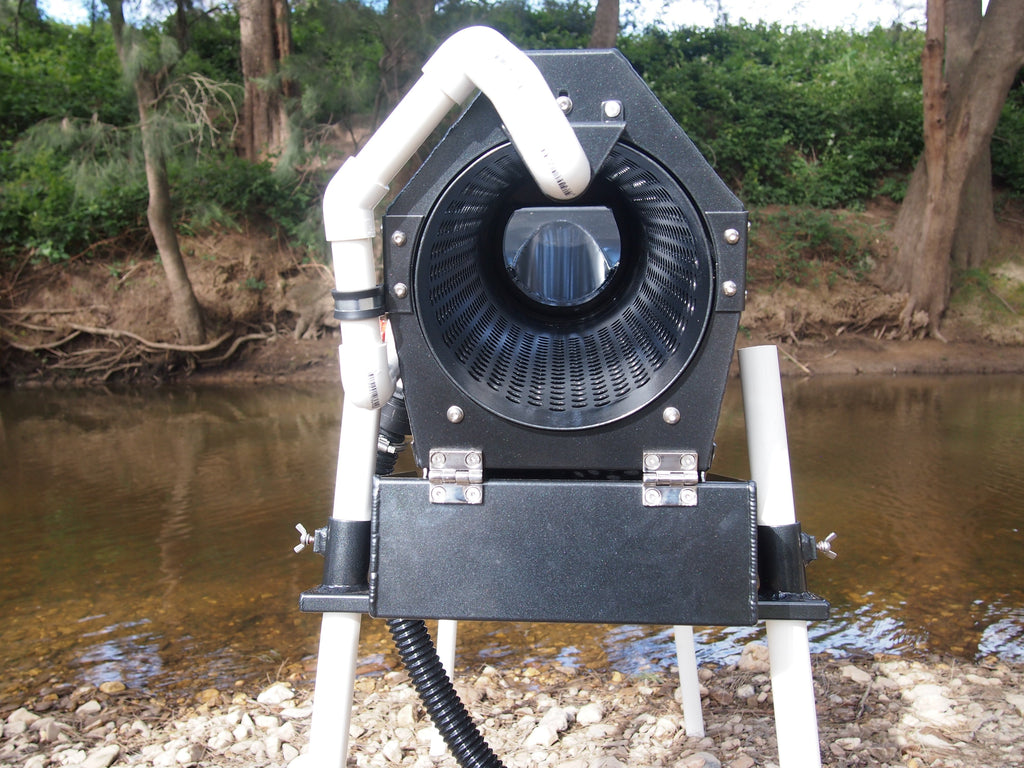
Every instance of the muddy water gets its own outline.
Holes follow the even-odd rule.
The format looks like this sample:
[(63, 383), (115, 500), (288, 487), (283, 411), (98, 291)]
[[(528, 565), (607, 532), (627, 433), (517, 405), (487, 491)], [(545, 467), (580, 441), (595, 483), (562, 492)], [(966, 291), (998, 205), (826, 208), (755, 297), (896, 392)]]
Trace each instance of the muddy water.
[[(317, 646), (318, 617), (298, 613), (297, 594), (320, 581), (319, 557), (292, 554), (295, 522), (319, 526), (330, 510), (341, 402), (334, 387), (315, 388), (175, 389), (141, 393), (0, 391), (0, 694), (1, 699), (57, 681), (78, 683), (120, 679), (131, 686), (172, 693), (274, 677), (287, 669), (309, 665)], [(940, 379), (820, 379), (785, 383), (797, 507), (805, 530), (820, 536), (837, 530), (838, 561), (818, 561), (808, 569), (811, 588), (833, 601), (834, 619), (811, 626), (814, 648), (844, 654), (913, 650), (936, 651), (974, 660), (991, 655), (1024, 662), (1024, 380), (1020, 377), (959, 377)], [(665, 673), (674, 661), (669, 627), (466, 623), (460, 627), (459, 665), (538, 660), (634, 673)], [(745, 477), (747, 462), (738, 385), (728, 391), (720, 426), (715, 471)], [(698, 653), (702, 659), (727, 660), (760, 629), (701, 629)], [(380, 621), (365, 621), (359, 661), (368, 673), (397, 664)]]

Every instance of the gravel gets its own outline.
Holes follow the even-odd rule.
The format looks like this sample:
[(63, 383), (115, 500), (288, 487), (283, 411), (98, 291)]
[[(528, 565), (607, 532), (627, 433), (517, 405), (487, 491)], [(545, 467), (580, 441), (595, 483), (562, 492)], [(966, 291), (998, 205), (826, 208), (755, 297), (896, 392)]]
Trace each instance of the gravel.
[[(751, 644), (736, 665), (699, 669), (706, 735), (702, 738), (686, 736), (676, 679), (626, 676), (565, 667), (460, 669), (455, 686), (489, 742), (508, 768), (551, 766), (558, 768), (617, 768), (621, 766), (672, 766), (676, 768), (748, 768), (777, 765), (770, 679), (763, 645)], [(139, 766), (159, 768), (186, 766), (286, 766), (307, 748), (312, 691), (309, 683), (281, 681), (255, 692), (202, 690), (185, 705), (170, 704), (112, 680), (97, 687), (50, 686), (21, 701), (0, 704), (3, 737), (0, 743), (0, 766), (21, 768)], [(921, 768), (1007, 768), (1024, 766), (1024, 666), (998, 662), (971, 664), (945, 658), (836, 659), (823, 655), (813, 659), (822, 765)], [(348, 766), (455, 766), (453, 758), (432, 748), (434, 732), (405, 671), (357, 678)]]

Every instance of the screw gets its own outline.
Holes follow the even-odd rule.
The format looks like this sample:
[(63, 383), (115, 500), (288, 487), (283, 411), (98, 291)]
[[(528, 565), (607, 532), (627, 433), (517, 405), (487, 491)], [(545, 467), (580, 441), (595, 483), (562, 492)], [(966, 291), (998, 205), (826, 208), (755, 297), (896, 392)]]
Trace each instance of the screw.
[(447, 499), (447, 493), (444, 487), (440, 486), (433, 486), (430, 490), (430, 499), (432, 503), (444, 503)]
[(464, 494), (466, 503), (477, 504), (482, 501), (482, 489), (477, 486), (469, 486), (465, 488)]
[(566, 114), (569, 114), (573, 108), (573, 103), (570, 97), (566, 94), (561, 94), (556, 99), (556, 103), (561, 111)]
[(308, 533), (302, 524), (296, 524), (295, 528), (299, 533), (299, 543), (293, 549), (295, 553), (300, 553), (305, 547), (313, 544), (315, 539), (313, 535)]
[(731, 280), (726, 280), (722, 286), (723, 294), (728, 297), (731, 297), (736, 295), (738, 291), (737, 283)]
[(657, 506), (661, 504), (662, 500), (662, 494), (657, 488), (649, 488), (644, 491), (643, 498), (644, 504), (647, 506)]
[(615, 100), (611, 100), (603, 102), (602, 107), (603, 113), (607, 119), (616, 119), (621, 116), (623, 107), (621, 101)]
[(836, 559), (838, 555), (832, 549), (832, 543), (838, 535), (834, 532), (831, 532), (824, 540), (816, 542), (816, 549), (830, 559)]
[(663, 419), (667, 424), (674, 425), (678, 423), (681, 419), (681, 414), (678, 408), (670, 406), (665, 408), (663, 412)]
[(466, 453), (465, 460), (467, 467), (476, 467), (480, 465), (482, 460), (481, 453), (474, 451)]
[(434, 467), (442, 467), (446, 464), (447, 458), (443, 452), (439, 451), (433, 451), (430, 455), (430, 464)]
[(398, 247), (401, 247), (405, 245), (407, 241), (407, 236), (405, 232), (400, 230), (396, 230), (391, 237), (392, 244)]
[(691, 470), (697, 467), (697, 456), (692, 453), (683, 453), (680, 457), (680, 467), (684, 470)]
[(656, 470), (660, 468), (661, 464), (661, 457), (656, 454), (648, 454), (644, 456), (644, 468), (650, 470)]
[(394, 285), (392, 290), (395, 297), (399, 299), (404, 299), (408, 294), (408, 287), (406, 284), (399, 282)]
[(446, 412), (446, 416), (449, 422), (454, 424), (458, 424), (462, 422), (465, 414), (462, 408), (456, 405), (451, 405)]
[(679, 500), (680, 506), (697, 506), (697, 491), (692, 488), (685, 488), (680, 490)]
[(733, 228), (725, 229), (724, 236), (725, 241), (729, 244), (737, 244), (740, 239), (740, 234), (738, 230)]

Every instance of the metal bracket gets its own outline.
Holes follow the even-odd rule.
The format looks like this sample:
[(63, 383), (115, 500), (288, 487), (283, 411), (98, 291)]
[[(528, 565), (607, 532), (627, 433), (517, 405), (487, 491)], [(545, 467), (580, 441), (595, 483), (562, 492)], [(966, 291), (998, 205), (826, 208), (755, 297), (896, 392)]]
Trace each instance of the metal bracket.
[(430, 485), (429, 496), (431, 503), (442, 504), (481, 504), (483, 500), (483, 458), (480, 450), (450, 449), (431, 449), (429, 455), (429, 465), (426, 475)]
[(698, 502), (697, 484), (699, 480), (698, 455), (696, 451), (645, 451), (643, 455), (643, 479), (642, 502), (645, 507), (697, 506)]

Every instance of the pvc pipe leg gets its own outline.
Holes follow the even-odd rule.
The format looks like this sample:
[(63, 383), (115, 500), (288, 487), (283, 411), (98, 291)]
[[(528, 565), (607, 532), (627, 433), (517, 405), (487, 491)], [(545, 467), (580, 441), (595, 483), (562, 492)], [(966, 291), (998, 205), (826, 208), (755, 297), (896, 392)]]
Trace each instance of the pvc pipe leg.
[[(784, 525), (796, 522), (790, 463), (777, 348), (772, 345), (740, 349), (739, 358), (751, 475), (757, 486), (757, 522), (762, 525)], [(821, 762), (806, 621), (766, 621), (775, 717), (781, 768), (820, 768)]]
[[(436, 647), (439, 658), (450, 680), (454, 683), (454, 664), (458, 622), (454, 620), (439, 620), (437, 626), (437, 634)], [(447, 752), (447, 748), (442, 737), (436, 728), (432, 728), (432, 733), (429, 752), (431, 756), (438, 756), (443, 755)]]
[(353, 693), (361, 619), (361, 614), (337, 613), (325, 613), (322, 619), (320, 642), (308, 752), (291, 763), (294, 768), (342, 768), (347, 761), (349, 729), (353, 706)]
[(674, 628), (681, 699), (685, 728), (687, 736), (703, 737), (705, 733), (700, 693), (700, 686), (697, 674), (697, 664), (693, 631), (693, 627), (686, 625), (679, 625)]

